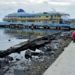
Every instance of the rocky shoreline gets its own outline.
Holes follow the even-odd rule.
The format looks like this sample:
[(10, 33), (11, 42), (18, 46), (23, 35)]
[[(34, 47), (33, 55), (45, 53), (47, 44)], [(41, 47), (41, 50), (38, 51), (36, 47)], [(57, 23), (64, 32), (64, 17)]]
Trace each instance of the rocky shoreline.
[[(67, 47), (70, 42), (70, 40), (68, 38), (69, 41), (66, 40), (63, 45), (62, 48), (58, 49), (55, 53), (56, 54), (51, 55), (50, 56), (50, 52), (48, 52), (49, 55), (47, 55), (47, 54), (41, 57), (41, 59), (38, 59), (37, 61), (37, 59), (31, 62), (33, 63), (30, 65), (29, 64), (29, 68), (26, 72), (25, 70), (25, 75), (43, 75), (43, 74), (48, 68), (58, 57), (64, 50), (64, 48), (66, 45)], [(66, 42), (66, 43), (65, 44), (65, 42)], [(41, 60), (42, 60), (42, 61), (41, 62)]]
[(39, 51), (40, 49), (43, 53), (44, 51), (44, 54), (40, 56), (32, 56), (32, 59), (22, 59), (18, 61), (17, 59), (17, 62), (10, 62), (8, 70), (5, 71), (7, 72), (3, 75), (11, 75), (9, 74), (14, 75), (43, 75), (43, 74), (48, 68), (58, 57), (64, 50), (64, 48), (68, 46), (71, 41), (70, 35), (68, 36), (69, 35), (64, 36), (58, 35), (60, 36), (56, 36), (56, 39), (51, 41), (51, 42), (42, 47), (39, 48)]

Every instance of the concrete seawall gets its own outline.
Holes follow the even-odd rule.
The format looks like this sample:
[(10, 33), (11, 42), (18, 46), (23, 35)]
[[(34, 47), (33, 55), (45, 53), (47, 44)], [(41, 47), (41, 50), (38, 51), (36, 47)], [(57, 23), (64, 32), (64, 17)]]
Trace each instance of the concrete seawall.
[(71, 42), (68, 47), (66, 47), (64, 52), (58, 57), (60, 58), (57, 58), (57, 59), (46, 71), (43, 75), (75, 75), (75, 43)]

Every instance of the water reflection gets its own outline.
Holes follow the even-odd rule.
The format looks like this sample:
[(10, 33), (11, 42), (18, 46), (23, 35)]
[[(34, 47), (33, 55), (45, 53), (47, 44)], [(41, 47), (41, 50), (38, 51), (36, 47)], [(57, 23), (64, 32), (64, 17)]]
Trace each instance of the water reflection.
[(44, 29), (38, 30), (39, 29), (34, 30), (36, 29), (33, 30), (29, 29), (8, 29), (4, 31), (6, 32), (5, 33), (12, 36), (12, 37), (16, 37), (18, 39), (30, 39), (35, 38), (39, 36), (42, 36), (50, 34), (54, 32), (59, 32), (59, 29), (58, 31), (54, 30), (50, 30), (46, 29), (48, 30)]

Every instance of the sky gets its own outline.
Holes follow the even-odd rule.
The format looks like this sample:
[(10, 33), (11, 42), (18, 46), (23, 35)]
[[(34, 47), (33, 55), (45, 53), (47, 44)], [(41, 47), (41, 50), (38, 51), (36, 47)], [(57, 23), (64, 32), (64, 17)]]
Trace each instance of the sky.
[(21, 8), (22, 9), (23, 9), (28, 13), (44, 12), (61, 12), (70, 14), (70, 18), (75, 18), (75, 0), (0, 0), (0, 20), (1, 22), (2, 18), (8, 14), (15, 12), (17, 12), (17, 10)]

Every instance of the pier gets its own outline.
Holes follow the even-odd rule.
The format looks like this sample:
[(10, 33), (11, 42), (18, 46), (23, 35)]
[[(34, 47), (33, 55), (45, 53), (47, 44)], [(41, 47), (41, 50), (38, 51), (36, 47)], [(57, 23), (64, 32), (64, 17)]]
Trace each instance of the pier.
[(33, 24), (29, 25), (19, 24), (2, 24), (4, 25), (0, 25), (1, 28), (10, 28), (14, 29), (12, 28), (17, 29), (15, 28), (20, 29), (33, 29), (31, 30), (36, 29), (43, 29), (56, 30), (74, 30), (75, 28), (72, 28), (70, 24), (55, 24), (43, 25), (37, 25)]

